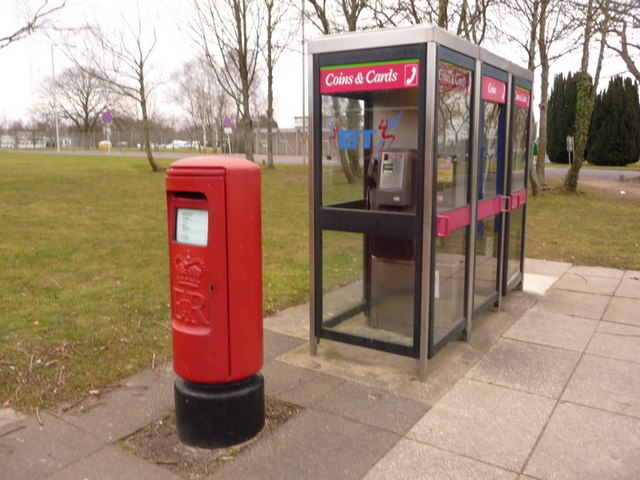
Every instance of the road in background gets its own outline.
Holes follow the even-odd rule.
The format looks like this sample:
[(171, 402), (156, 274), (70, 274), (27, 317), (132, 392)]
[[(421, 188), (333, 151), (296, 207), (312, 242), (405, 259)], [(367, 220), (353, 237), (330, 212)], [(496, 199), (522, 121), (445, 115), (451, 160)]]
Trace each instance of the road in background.
[[(584, 179), (612, 180), (618, 181), (622, 175), (625, 180), (640, 178), (640, 170), (593, 168), (581, 168), (579, 178)], [(71, 150), (69, 151), (63, 150), (62, 154), (72, 155), (123, 156), (146, 157), (146, 153), (142, 151), (124, 151), (112, 150), (111, 154), (105, 151), (94, 150), (88, 151)], [(164, 151), (162, 152), (154, 152), (154, 156), (158, 158), (177, 159), (202, 155), (211, 155), (210, 151), (206, 153), (188, 152), (178, 152)], [(565, 177), (569, 166), (560, 166), (556, 165), (552, 166), (547, 165), (545, 168), (545, 174), (547, 178), (561, 179)], [(303, 156), (288, 155), (275, 155), (274, 162), (278, 164), (303, 164)], [(54, 150), (5, 150), (22, 153), (57, 154)], [(266, 163), (266, 155), (262, 154), (255, 154), (254, 156), (257, 163), (261, 164)], [(244, 157), (240, 153), (231, 156)], [(308, 163), (308, 157), (305, 157), (305, 163)]]
[[(625, 180), (637, 178), (640, 178), (640, 171), (636, 170), (606, 169), (594, 168), (581, 168), (579, 174), (579, 179), (619, 180), (622, 175)], [(568, 170), (568, 166), (545, 166), (545, 174), (547, 178), (552, 178), (561, 179), (565, 177)]]
[[(69, 155), (77, 155), (100, 156), (118, 156), (139, 157), (146, 158), (146, 153), (143, 151), (131, 151), (112, 149), (111, 153), (99, 150), (89, 150), (85, 151), (79, 150), (62, 150), (60, 154)], [(205, 153), (176, 151), (163, 151), (161, 152), (153, 152), (154, 158), (177, 159), (205, 155), (213, 155), (210, 151)], [(303, 159), (301, 155), (275, 155), (274, 162), (280, 164), (303, 164)], [(13, 149), (2, 149), (2, 151), (21, 153), (32, 153), (58, 155), (54, 150), (35, 150)], [(266, 155), (262, 154), (254, 154), (255, 161), (259, 164), (266, 163)], [(238, 153), (229, 156), (244, 158), (244, 154)], [(304, 163), (308, 163), (308, 159), (306, 156)]]

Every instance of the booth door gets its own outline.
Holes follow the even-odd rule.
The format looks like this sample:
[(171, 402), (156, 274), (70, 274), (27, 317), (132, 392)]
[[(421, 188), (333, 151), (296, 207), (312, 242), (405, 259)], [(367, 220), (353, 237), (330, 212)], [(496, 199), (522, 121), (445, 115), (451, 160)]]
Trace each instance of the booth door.
[(431, 312), (429, 356), (432, 356), (450, 340), (458, 335), (466, 326), (466, 290), (468, 271), (468, 256), (470, 213), (470, 147), (472, 116), (474, 60), (440, 46), (438, 52), (438, 96), (436, 118), (435, 172), (434, 179), (435, 240), (433, 244), (433, 307)]
[(531, 85), (519, 85), (516, 78), (513, 99), (513, 111), (508, 192), (510, 196), (510, 210), (507, 216), (506, 225), (508, 236), (505, 248), (505, 258), (506, 256), (503, 294), (521, 285), (524, 259), (524, 226), (526, 219), (527, 184), (527, 170), (529, 154), (529, 138)]
[(499, 253), (502, 246), (502, 211), (508, 204), (503, 194), (504, 184), (506, 133), (506, 116), (507, 74), (485, 66), (488, 72), (482, 76), (482, 95), (479, 118), (481, 123), (477, 180), (477, 211), (474, 292), (474, 316), (496, 302), (499, 296)]
[(417, 180), (423, 176), (424, 114), (420, 106), (424, 104), (424, 71), (426, 51), (423, 45), (404, 46), (321, 54), (314, 58), (315, 77), (320, 79), (314, 93), (313, 215), (314, 219), (313, 257), (314, 333), (316, 338), (324, 338), (413, 357), (419, 357), (419, 322), (421, 279), (421, 268), (421, 226), (423, 186)]

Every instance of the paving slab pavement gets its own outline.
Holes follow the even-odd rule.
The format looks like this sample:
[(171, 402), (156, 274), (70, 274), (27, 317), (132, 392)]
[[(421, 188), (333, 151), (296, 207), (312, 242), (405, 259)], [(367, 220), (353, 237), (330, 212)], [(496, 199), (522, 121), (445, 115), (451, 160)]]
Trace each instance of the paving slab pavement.
[[(500, 311), (488, 312), (475, 320), (469, 342), (452, 341), (429, 362), (427, 383), (417, 380), (416, 360), (323, 340), (315, 358), (308, 355), (308, 305), (295, 307), (265, 320), (265, 382), (267, 395), (302, 406), (301, 412), (273, 432), (260, 438), (207, 478), (303, 479), (308, 478), (383, 479), (446, 478), (551, 479), (599, 479), (638, 478), (640, 470), (640, 327), (637, 311), (640, 298), (640, 272), (579, 266), (526, 259), (524, 292), (513, 292), (504, 299)], [(142, 372), (98, 392), (28, 417), (0, 408), (0, 462), (2, 479), (44, 479), (179, 478), (161, 466), (144, 460), (121, 448), (117, 442), (173, 410), (171, 365), (163, 365)]]

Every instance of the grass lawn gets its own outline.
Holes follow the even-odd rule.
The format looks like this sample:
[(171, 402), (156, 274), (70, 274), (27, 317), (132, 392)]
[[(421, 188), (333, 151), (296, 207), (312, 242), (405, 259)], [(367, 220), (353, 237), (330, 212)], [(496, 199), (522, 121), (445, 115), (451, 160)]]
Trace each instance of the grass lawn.
[[(164, 174), (152, 174), (145, 158), (0, 153), (0, 230), (3, 234), (0, 249), (0, 404), (8, 401), (18, 409), (44, 407), (119, 379), (144, 367), (170, 361), (171, 346)], [(263, 173), (264, 284), (264, 311), (268, 314), (307, 299), (308, 286), (308, 200), (306, 167), (283, 167)]]
[[(634, 163), (623, 166), (608, 166), (592, 164), (588, 162), (583, 162), (581, 168), (596, 169), (626, 170), (635, 171), (640, 170), (640, 161)], [(569, 167), (569, 164), (552, 163), (548, 163), (547, 166), (556, 167)]]
[[(145, 158), (27, 154), (0, 152), (0, 232), (0, 402), (24, 411), (47, 406), (103, 386), (149, 366), (170, 361), (171, 348), (164, 174), (152, 174)], [(552, 260), (640, 269), (638, 201), (581, 194), (572, 196), (556, 195), (530, 199), (527, 255)], [(264, 311), (266, 315), (308, 299), (308, 199), (306, 166), (279, 165), (276, 171), (263, 171), (263, 229)]]
[(635, 171), (640, 170), (640, 161), (634, 163), (623, 166), (605, 166), (593, 164), (586, 162), (581, 167), (588, 168), (599, 169), (606, 168), (604, 169), (625, 170), (630, 170)]
[(593, 265), (635, 270), (640, 270), (640, 200), (631, 198), (608, 196), (590, 192), (581, 191), (579, 186), (577, 194), (569, 194), (562, 192), (557, 188), (543, 197), (529, 197), (526, 244), (526, 256), (536, 258), (574, 263), (584, 265)]

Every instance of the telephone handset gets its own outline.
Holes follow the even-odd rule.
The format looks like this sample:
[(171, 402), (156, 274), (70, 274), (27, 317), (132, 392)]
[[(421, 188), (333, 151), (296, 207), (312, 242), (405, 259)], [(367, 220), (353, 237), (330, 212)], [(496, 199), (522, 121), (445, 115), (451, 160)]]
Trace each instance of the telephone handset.
[(374, 157), (369, 163), (367, 168), (366, 179), (366, 185), (367, 189), (375, 189), (377, 185), (377, 179), (378, 159)]

